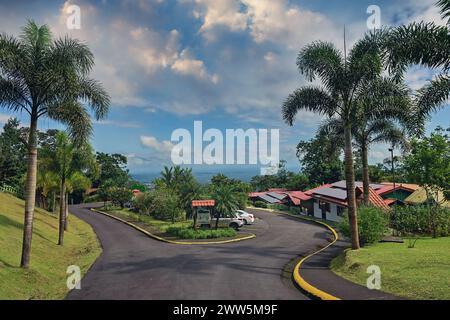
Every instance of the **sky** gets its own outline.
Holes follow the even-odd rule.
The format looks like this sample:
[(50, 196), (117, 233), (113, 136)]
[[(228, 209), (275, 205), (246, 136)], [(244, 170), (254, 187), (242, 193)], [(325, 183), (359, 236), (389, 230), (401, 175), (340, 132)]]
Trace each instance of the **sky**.
[[(414, 21), (432, 21), (443, 24), (433, 0), (237, 0), (136, 0), (70, 1), (26, 0), (8, 1), (0, 0), (0, 31), (17, 36), (28, 19), (33, 19), (39, 24), (49, 24), (55, 38), (67, 35), (87, 43), (95, 56), (95, 66), (91, 76), (102, 83), (113, 99), (108, 119), (94, 122), (93, 146), (97, 151), (126, 154), (131, 173), (158, 172), (165, 165), (170, 165), (171, 135), (175, 129), (182, 128), (193, 131), (194, 121), (202, 120), (204, 129), (213, 128), (221, 130), (259, 128), (280, 129), (280, 158), (286, 160), (288, 168), (299, 169), (296, 153), (297, 142), (313, 138), (322, 117), (308, 112), (299, 112), (293, 127), (286, 126), (281, 117), (281, 105), (290, 93), (307, 82), (296, 68), (296, 56), (301, 48), (316, 40), (330, 41), (343, 50), (343, 32), (345, 26), (349, 48), (368, 30), (366, 22), (369, 16), (366, 9), (371, 5), (379, 5), (382, 25), (393, 26)], [(435, 71), (413, 66), (405, 78), (412, 89), (418, 89), (434, 76)], [(439, 125), (449, 127), (450, 108), (446, 107), (435, 114), (427, 125), (428, 132)], [(370, 153), (370, 163), (380, 162), (389, 156), (386, 145), (374, 145)], [(67, 22), (72, 4), (80, 7), (80, 29), (68, 29)], [(38, 126), (42, 130), (65, 127), (43, 118)], [(0, 126), (13, 115), (0, 108)], [(25, 114), (17, 114), (23, 125), (29, 125)]]

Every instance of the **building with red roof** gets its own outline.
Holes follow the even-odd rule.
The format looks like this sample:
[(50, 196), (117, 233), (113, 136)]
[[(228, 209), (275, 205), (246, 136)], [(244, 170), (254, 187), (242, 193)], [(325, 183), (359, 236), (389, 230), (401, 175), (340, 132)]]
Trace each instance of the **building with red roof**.
[[(340, 221), (347, 207), (347, 196), (346, 183), (344, 180), (329, 184), (325, 184), (309, 190), (303, 191), (289, 191), (285, 189), (277, 188), (272, 188), (262, 192), (255, 192), (249, 193), (249, 197), (254, 203), (257, 201), (263, 201), (269, 204), (282, 204), (282, 205), (298, 207), (303, 214), (314, 216), (314, 217), (333, 221)], [(402, 203), (404, 199), (418, 189), (419, 185), (409, 184), (395, 184), (388, 182), (384, 182), (379, 184), (370, 184), (369, 189), (369, 203), (374, 206), (389, 211), (389, 207), (397, 203)], [(363, 182), (355, 181), (355, 188), (357, 199), (357, 204), (360, 205), (363, 201)]]

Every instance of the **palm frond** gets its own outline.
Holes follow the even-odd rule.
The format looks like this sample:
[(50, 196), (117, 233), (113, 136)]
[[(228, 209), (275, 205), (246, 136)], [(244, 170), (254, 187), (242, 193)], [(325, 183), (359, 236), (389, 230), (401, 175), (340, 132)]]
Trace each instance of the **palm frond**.
[(450, 78), (447, 76), (441, 75), (422, 88), (418, 90), (416, 98), (419, 115), (418, 113), (419, 118), (425, 118), (429, 116), (431, 112), (435, 111), (442, 107), (449, 98), (450, 92)]
[(395, 147), (401, 147), (404, 152), (409, 148), (409, 144), (406, 133), (400, 128), (392, 121), (380, 120), (370, 122), (369, 127), (369, 132), (372, 137), (369, 143), (378, 143), (383, 142), (388, 143)]
[(12, 78), (8, 81), (0, 75), (0, 106), (6, 109), (14, 112), (18, 112), (25, 111), (31, 113), (30, 105), (32, 103), (26, 99), (27, 95), (26, 90), (26, 86), (20, 83), (19, 79)]
[(48, 58), (51, 61), (60, 66), (65, 66), (67, 70), (75, 70), (82, 75), (87, 75), (92, 69), (94, 65), (94, 56), (87, 45), (82, 43), (78, 40), (67, 37), (61, 38), (56, 40), (53, 45), (52, 51)]
[[(436, 4), (439, 8), (440, 6), (440, 12), (442, 16), (443, 19), (447, 19), (450, 18), (450, 0), (438, 0)], [(450, 22), (450, 20), (446, 22), (448, 23), (447, 24)]]
[(34, 20), (30, 19), (22, 30), (20, 37), (24, 43), (33, 47), (39, 47), (41, 48), (45, 46), (49, 46), (51, 41), (52, 35), (50, 30), (47, 25), (38, 26)]
[(109, 110), (110, 102), (110, 96), (99, 82), (97, 80), (82, 78), (79, 83), (79, 99), (89, 104), (95, 114), (97, 120), (105, 118)]
[(383, 29), (382, 30), (369, 32), (353, 46), (348, 58), (348, 63), (349, 75), (352, 79), (352, 83), (356, 84), (363, 81), (369, 81), (378, 77), (383, 69), (383, 61), (381, 55), (382, 40), (386, 37), (387, 31)]
[(330, 118), (325, 120), (320, 124), (318, 132), (319, 135), (342, 135), (344, 132), (344, 123), (342, 119), (336, 118)]
[(438, 26), (433, 23), (426, 23), (422, 22), (401, 26), (394, 29), (390, 32), (383, 44), (383, 53), (389, 66), (390, 70), (401, 70), (405, 71), (408, 65), (415, 64), (421, 64), (432, 68), (443, 67), (445, 71), (450, 69), (450, 59), (448, 59), (450, 52), (450, 34), (445, 26)]
[(336, 49), (334, 45), (330, 43), (318, 41), (307, 46), (299, 52), (297, 59), (297, 65), (300, 72), (305, 75), (308, 80), (312, 81), (318, 76), (325, 86), (331, 91), (335, 89), (339, 84), (341, 82), (344, 75), (344, 68), (343, 59), (340, 51)]
[(86, 142), (92, 133), (92, 123), (89, 115), (85, 108), (81, 103), (73, 101), (65, 101), (51, 106), (48, 109), (48, 117), (56, 121), (58, 121), (64, 124), (68, 127), (67, 129), (73, 142), (78, 146)]
[(285, 122), (291, 126), (293, 125), (295, 117), (299, 110), (310, 111), (332, 117), (337, 112), (338, 106), (335, 100), (326, 92), (320, 88), (316, 87), (303, 87), (296, 90), (287, 98), (282, 107), (282, 115)]
[(321, 123), (317, 132), (317, 136), (326, 136), (332, 144), (335, 149), (344, 147), (344, 121), (339, 118), (328, 118)]

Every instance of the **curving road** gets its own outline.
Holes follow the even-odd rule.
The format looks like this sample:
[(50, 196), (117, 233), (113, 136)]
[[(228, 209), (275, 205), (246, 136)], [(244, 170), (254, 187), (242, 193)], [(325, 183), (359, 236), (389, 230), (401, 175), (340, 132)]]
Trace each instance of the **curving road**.
[(304, 255), (326, 245), (329, 232), (319, 226), (293, 218), (275, 215), (261, 210), (250, 210), (259, 218), (255, 224), (247, 229), (257, 234), (256, 238), (236, 243), (217, 245), (183, 246), (164, 243), (151, 239), (132, 228), (120, 222), (89, 210), (93, 205), (79, 205), (70, 207), (71, 213), (92, 225), (103, 247), (103, 252), (81, 282), (81, 290), (74, 290), (68, 294), (67, 299), (214, 299), (222, 300), (233, 299), (265, 299), (269, 300), (282, 299), (309, 299), (293, 286), (289, 275), (282, 277), (283, 270), (290, 261), (300, 255)]

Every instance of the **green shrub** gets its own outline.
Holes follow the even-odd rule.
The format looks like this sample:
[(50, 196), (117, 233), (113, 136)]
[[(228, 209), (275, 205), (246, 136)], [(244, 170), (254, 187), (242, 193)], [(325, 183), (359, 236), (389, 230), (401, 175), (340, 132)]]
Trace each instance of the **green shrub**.
[(183, 221), (187, 218), (185, 212), (182, 208), (182, 205), (179, 197), (174, 191), (164, 187), (160, 187), (155, 190), (144, 192), (137, 196), (133, 201), (133, 205), (139, 213), (149, 215), (156, 219), (166, 221), (171, 221), (174, 223), (179, 221)]
[(154, 192), (143, 192), (135, 197), (133, 200), (133, 206), (138, 213), (143, 214), (150, 215), (153, 207), (154, 197)]
[[(370, 206), (363, 206), (358, 209), (358, 226), (360, 242), (361, 245), (369, 244), (377, 242), (384, 236), (388, 229), (388, 214), (384, 211), (378, 208)], [(346, 214), (344, 218), (339, 225), (340, 230), (346, 237), (350, 237), (350, 228), (348, 218)]]
[(267, 208), (267, 203), (263, 201), (256, 201), (254, 205), (256, 206), (254, 207), (263, 208)]
[(207, 239), (220, 238), (233, 237), (236, 235), (236, 231), (231, 228), (225, 228), (216, 230), (214, 229), (201, 229), (195, 230), (191, 228), (170, 227), (165, 231), (171, 235), (177, 237), (181, 239)]
[(436, 237), (439, 236), (446, 236), (450, 235), (450, 209), (437, 206), (406, 206), (404, 207), (396, 207), (390, 217), (390, 223), (391, 227), (399, 232), (403, 235), (415, 234), (432, 235)]
[(130, 202), (132, 199), (133, 194), (132, 194), (131, 190), (130, 190), (126, 188), (112, 187), (109, 192), (113, 205), (119, 206), (123, 209), (126, 203)]

